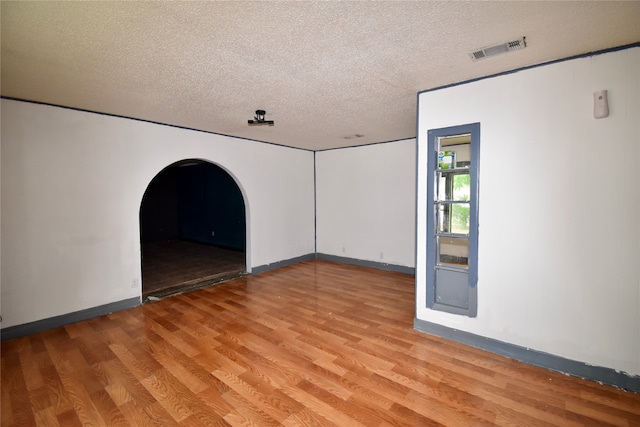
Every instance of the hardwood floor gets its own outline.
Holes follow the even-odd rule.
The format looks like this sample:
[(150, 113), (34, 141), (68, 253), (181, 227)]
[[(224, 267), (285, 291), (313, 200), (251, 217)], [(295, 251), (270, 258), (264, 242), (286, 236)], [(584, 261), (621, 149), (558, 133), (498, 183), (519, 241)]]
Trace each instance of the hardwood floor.
[(173, 296), (124, 311), (2, 343), (1, 426), (337, 426), (341, 427), (438, 426), (640, 426), (640, 395), (552, 372), (412, 330), (414, 307), (414, 281), (412, 276), (315, 260)]

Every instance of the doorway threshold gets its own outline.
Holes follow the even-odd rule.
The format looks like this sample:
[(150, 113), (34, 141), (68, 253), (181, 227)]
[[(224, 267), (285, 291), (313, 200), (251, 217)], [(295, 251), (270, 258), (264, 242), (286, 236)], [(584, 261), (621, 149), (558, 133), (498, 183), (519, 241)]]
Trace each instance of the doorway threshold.
[(214, 285), (248, 275), (247, 271), (231, 271), (194, 279), (169, 287), (148, 292), (142, 294), (142, 303), (145, 303), (159, 300), (170, 296), (195, 290)]

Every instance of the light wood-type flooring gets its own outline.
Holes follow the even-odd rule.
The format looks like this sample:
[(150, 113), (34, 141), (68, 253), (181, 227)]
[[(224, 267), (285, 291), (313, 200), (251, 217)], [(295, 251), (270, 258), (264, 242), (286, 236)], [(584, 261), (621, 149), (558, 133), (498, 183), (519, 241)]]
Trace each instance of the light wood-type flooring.
[(443, 426), (640, 426), (640, 395), (538, 368), (411, 329), (414, 316), (414, 280), (413, 276), (317, 260), (313, 260), (252, 276), (243, 277), (101, 317), (2, 343), (1, 426), (309, 426), (338, 427)]

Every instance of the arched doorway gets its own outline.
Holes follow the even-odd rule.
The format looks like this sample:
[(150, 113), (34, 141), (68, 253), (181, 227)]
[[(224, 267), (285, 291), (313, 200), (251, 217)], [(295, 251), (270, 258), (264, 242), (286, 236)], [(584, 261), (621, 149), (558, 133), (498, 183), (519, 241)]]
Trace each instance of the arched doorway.
[(141, 249), (142, 259), (142, 290), (143, 300), (179, 292), (215, 283), (245, 274), (246, 268), (246, 214), (243, 195), (233, 178), (223, 169), (211, 163), (195, 159), (180, 161), (165, 168), (151, 181), (142, 199), (140, 210)]

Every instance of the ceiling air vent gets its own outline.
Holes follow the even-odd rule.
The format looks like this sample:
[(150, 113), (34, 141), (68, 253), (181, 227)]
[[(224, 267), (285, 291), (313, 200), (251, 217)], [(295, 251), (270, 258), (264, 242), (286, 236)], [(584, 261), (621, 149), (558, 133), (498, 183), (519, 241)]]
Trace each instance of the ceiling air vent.
[(523, 37), (518, 39), (510, 41), (496, 45), (486, 47), (470, 52), (469, 51), (469, 55), (474, 62), (482, 59), (516, 50), (522, 49), (526, 47), (526, 39), (527, 38)]

